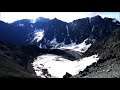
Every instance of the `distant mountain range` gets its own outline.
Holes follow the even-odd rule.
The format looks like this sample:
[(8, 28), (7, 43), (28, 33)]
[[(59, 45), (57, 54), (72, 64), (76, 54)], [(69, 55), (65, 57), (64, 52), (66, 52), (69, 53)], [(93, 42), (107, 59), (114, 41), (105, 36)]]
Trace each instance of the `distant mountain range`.
[(114, 32), (114, 29), (119, 27), (120, 26), (120, 22), (115, 19), (109, 18), (103, 18), (99, 15), (91, 18), (84, 18), (76, 20), (72, 21), (74, 22), (69, 23), (59, 20), (56, 18), (55, 18), (51, 20), (47, 18), (40, 17), (38, 18), (33, 22), (33, 21), (28, 19), (18, 20), (14, 22), (9, 24), (5, 23), (2, 20), (0, 23), (0, 30), (1, 28), (0, 35), (0, 40), (13, 43), (19, 45), (25, 45), (34, 44), (42, 48), (58, 48), (66, 45), (73, 44), (78, 44), (82, 43), (85, 39), (89, 38), (89, 43), (93, 43), (95, 41), (99, 41), (110, 35), (113, 30)]

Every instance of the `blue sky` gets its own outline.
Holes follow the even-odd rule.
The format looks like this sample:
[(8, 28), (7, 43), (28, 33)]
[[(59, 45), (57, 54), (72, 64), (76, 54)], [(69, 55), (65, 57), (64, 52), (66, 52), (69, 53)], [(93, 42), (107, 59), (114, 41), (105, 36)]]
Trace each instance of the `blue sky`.
[(57, 18), (63, 21), (70, 22), (71, 22), (76, 19), (88, 17), (92, 17), (98, 15), (103, 16), (101, 17), (106, 17), (115, 18), (120, 21), (120, 12), (0, 12), (0, 20), (10, 23), (16, 21), (16, 20), (25, 19), (34, 19), (40, 17), (51, 18), (49, 19)]

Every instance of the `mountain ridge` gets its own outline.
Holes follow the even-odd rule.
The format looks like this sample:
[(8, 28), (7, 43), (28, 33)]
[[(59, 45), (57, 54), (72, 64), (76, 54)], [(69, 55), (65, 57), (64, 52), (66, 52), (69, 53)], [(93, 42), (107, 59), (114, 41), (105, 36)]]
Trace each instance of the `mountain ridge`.
[[(120, 22), (119, 22), (116, 20), (113, 22), (114, 19), (110, 18), (102, 18), (102, 17), (98, 15), (90, 18), (88, 17), (75, 20), (73, 20), (73, 22), (68, 23), (60, 20), (56, 18), (50, 20), (50, 19), (41, 17), (38, 18), (38, 23), (37, 21), (33, 23), (29, 20), (31, 19), (26, 19), (18, 20), (14, 22), (9, 24), (12, 27), (10, 28), (16, 27), (16, 29), (18, 28), (23, 29), (23, 32), (22, 32), (19, 30), (18, 30), (19, 32), (18, 33), (24, 33), (24, 34), (20, 36), (24, 36), (24, 39), (18, 35), (20, 40), (18, 41), (16, 36), (15, 35), (7, 34), (12, 36), (11, 37), (15, 37), (17, 42), (21, 41), (25, 45), (34, 44), (41, 47), (42, 48), (59, 47), (70, 44), (74, 43), (79, 44), (83, 42), (84, 40), (88, 38), (93, 39), (102, 39), (102, 37), (107, 36), (103, 34), (110, 34), (112, 29), (113, 31), (117, 26), (119, 27)], [(34, 32), (36, 29), (39, 32), (40, 29), (44, 30), (44, 35), (42, 39), (37, 42), (34, 39), (36, 36)], [(39, 23), (39, 18), (42, 18), (42, 21), (40, 22)], [(53, 39), (55, 43), (51, 43), (52, 41)], [(8, 26), (7, 24), (6, 22), (6, 26)], [(2, 38), (6, 38), (5, 36)], [(15, 31), (15, 28), (14, 30), (11, 31)], [(4, 35), (6, 34), (4, 33), (3, 33)], [(11, 42), (11, 41), (12, 40), (8, 41)], [(8, 38), (10, 39), (10, 37)], [(44, 21), (46, 22), (43, 22)], [(103, 30), (100, 30), (101, 29)], [(2, 32), (1, 33), (2, 35)]]
[[(0, 53), (1, 63), (0, 65), (4, 67), (2, 68), (1, 69), (1, 76), (6, 74), (8, 67), (6, 69), (6, 64), (3, 62), (6, 61), (9, 65), (9, 62), (11, 66), (7, 66), (11, 67), (10, 76), (12, 75), (14, 76), (14, 75), (20, 71), (20, 75), (27, 77), (32, 77), (36, 77), (35, 72), (32, 67), (30, 63), (32, 63), (38, 55), (39, 56), (49, 54), (55, 55), (62, 56), (62, 58), (67, 59), (73, 61), (78, 60), (81, 58), (88, 57), (93, 55), (98, 54), (99, 59), (98, 62), (91, 65), (87, 67), (84, 71), (80, 71), (78, 75), (72, 76), (68, 73), (66, 71), (66, 76), (65, 74), (64, 78), (71, 77), (75, 78), (88, 77), (92, 77), (96, 74), (96, 77), (107, 77), (106, 74), (107, 75), (104, 71), (101, 73), (106, 75), (102, 76), (98, 76), (102, 74), (97, 73), (100, 71), (100, 68), (104, 68), (102, 70), (107, 70), (109, 64), (112, 67), (109, 72), (113, 73), (113, 70), (115, 70), (115, 65), (119, 65), (119, 47), (120, 23), (118, 20), (110, 18), (102, 18), (101, 16), (97, 15), (97, 16), (89, 18), (90, 17), (74, 20), (75, 21), (69, 23), (61, 21), (56, 18), (49, 20), (48, 19), (44, 21), (44, 19), (41, 23), (38, 19), (38, 22), (32, 22), (27, 19), (19, 20), (12, 23), (11, 24), (5, 23), (2, 21), (0, 21), (0, 41), (6, 42), (10, 42), (8, 44), (3, 44), (5, 43), (0, 42)], [(114, 76), (108, 76), (111, 77), (119, 77), (119, 72), (114, 72), (118, 75), (110, 74)], [(17, 72), (13, 74), (12, 71), (14, 72), (13, 66), (17, 67)], [(71, 49), (64, 48), (71, 46), (76, 46)], [(40, 33), (42, 30), (43, 32), (43, 36), (41, 39)], [(47, 71), (46, 69), (42, 70), (46, 73)], [(15, 44), (16, 46), (9, 44), (10, 43)], [(80, 45), (82, 47), (83, 44), (83, 48), (79, 48)], [(33, 74), (35, 75), (31, 76), (31, 73), (35, 73)], [(4, 68), (6, 72), (3, 71)], [(75, 50), (77, 49), (80, 49), (76, 51)]]

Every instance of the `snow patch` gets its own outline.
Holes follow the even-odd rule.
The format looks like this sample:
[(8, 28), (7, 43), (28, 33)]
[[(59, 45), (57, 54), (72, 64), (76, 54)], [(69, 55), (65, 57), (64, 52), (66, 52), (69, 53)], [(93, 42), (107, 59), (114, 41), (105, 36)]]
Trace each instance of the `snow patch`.
[(118, 20), (117, 19), (113, 19), (112, 22), (116, 23)]
[(42, 55), (37, 57), (32, 64), (35, 71), (37, 75), (37, 76), (41, 76), (44, 77), (43, 73), (41, 69), (47, 69), (49, 74), (51, 74), (52, 78), (62, 78), (66, 73), (67, 72), (73, 75), (75, 75), (79, 73), (79, 71), (83, 71), (85, 68), (93, 63), (98, 61), (99, 57), (98, 59), (98, 55), (93, 55), (89, 57), (86, 57), (82, 59), (75, 61), (71, 61), (67, 59), (65, 59), (60, 56), (49, 54), (45, 54), (47, 55)]
[(65, 38), (63, 42), (59, 43), (57, 42), (56, 35), (55, 35), (53, 39), (54, 40), (49, 41), (48, 44), (50, 41), (50, 45), (53, 47), (50, 49), (56, 49), (57, 48), (58, 49), (66, 44), (64, 44), (65, 40)]
[(32, 41), (32, 42), (36, 40), (38, 42), (43, 38), (44, 34), (44, 29), (35, 29), (34, 32), (34, 37)]
[[(74, 42), (73, 44), (73, 42), (70, 38), (71, 44), (69, 44), (65, 45), (65, 38), (63, 42), (59, 43), (57, 42), (55, 36), (53, 40), (51, 40), (50, 44), (52, 47), (52, 49), (57, 49), (55, 48), (59, 49), (63, 49), (62, 50), (66, 49), (70, 49), (74, 51), (77, 51), (83, 53), (88, 50), (88, 49), (92, 44), (91, 43), (87, 45), (85, 42), (89, 39), (85, 39), (81, 44), (77, 44)], [(93, 43), (95, 40), (92, 40)]]
[(33, 25), (31, 23), (31, 27), (33, 30)]
[(17, 26), (24, 27), (24, 24), (20, 24)]
[(65, 46), (58, 48), (61, 49), (69, 49), (80, 52), (84, 52), (88, 50), (88, 48), (93, 44), (88, 44), (87, 46), (85, 42), (89, 39), (87, 39), (85, 40), (80, 44), (75, 45), (77, 44), (76, 43), (72, 43), (68, 45), (63, 45)]
[(55, 37), (54, 38), (51, 42), (50, 40), (50, 44), (54, 47), (52, 48), (56, 48), (60, 45), (57, 41)]
[(30, 23), (33, 23), (33, 25), (36, 21), (36, 19), (32, 19), (31, 18)]
[(93, 25), (92, 30), (93, 32), (95, 27)]
[(54, 38), (50, 43), (54, 44), (58, 44), (56, 40), (56, 38)]
[(67, 36), (69, 36), (69, 32), (67, 24), (66, 26), (67, 32)]

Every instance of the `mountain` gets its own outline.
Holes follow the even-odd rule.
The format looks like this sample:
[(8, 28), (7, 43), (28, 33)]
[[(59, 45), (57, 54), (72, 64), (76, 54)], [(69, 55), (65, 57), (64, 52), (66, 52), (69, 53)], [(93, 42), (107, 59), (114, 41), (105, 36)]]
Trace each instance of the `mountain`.
[(87, 78), (94, 77), (119, 77), (119, 44), (120, 38), (119, 40), (120, 32), (120, 22), (117, 20), (113, 18), (106, 18), (108, 17), (103, 18), (98, 15), (90, 18), (88, 17), (84, 18), (75, 20), (72, 22), (68, 23), (55, 18), (51, 20), (46, 18), (40, 17), (35, 20), (26, 19), (18, 20), (14, 22), (9, 24), (2, 21), (0, 21), (0, 56), (1, 60), (0, 67), (0, 77), (30, 77), (30, 78), (34, 77), (41, 78), (41, 77), (48, 78), (58, 77), (69, 78), (84, 78), (89, 77)]
[(118, 27), (119, 27), (119, 22), (114, 22), (113, 23), (114, 19), (108, 18), (101, 18), (101, 16), (94, 16), (96, 17), (88, 18), (84, 18), (76, 20), (75, 20), (72, 22), (71, 23), (67, 23), (57, 19), (54, 19), (48, 22), (47, 25), (47, 26), (44, 32), (44, 35), (41, 41), (40, 42), (40, 46), (44, 48), (54, 47), (57, 48), (65, 45), (74, 44), (72, 43), (78, 44), (82, 43), (85, 39), (89, 38), (89, 43), (91, 43), (95, 41), (99, 41), (105, 38), (110, 35), (113, 30)]
[(98, 53), (99, 59), (97, 63), (94, 63), (86, 68), (86, 69), (80, 72), (78, 72), (80, 73), (76, 75), (71, 78), (120, 78), (120, 66), (119, 68), (120, 64), (120, 59), (119, 61), (120, 57), (120, 29), (118, 29), (114, 31), (110, 37), (105, 40), (102, 40), (102, 41), (91, 46), (88, 50), (84, 55), (85, 56), (92, 55), (90, 54)]
[(36, 43), (41, 40), (43, 36), (44, 30), (46, 23), (51, 19), (40, 17), (38, 18), (37, 18), (34, 20), (26, 19), (18, 20), (12, 23), (11, 24), (11, 25), (16, 27), (17, 26), (21, 27), (21, 28), (25, 29), (26, 33), (27, 32), (25, 36), (28, 38), (24, 39), (28, 42), (30, 43), (28, 44), (32, 44)]
[(17, 26), (11, 25), (2, 21), (0, 21), (0, 41), (3, 41), (11, 43), (18, 45), (22, 45), (25, 44), (23, 45), (27, 44), (26, 45), (30, 43), (29, 41), (26, 41), (28, 37), (27, 38), (27, 34), (29, 31), (24, 28)]
[[(115, 19), (109, 18), (102, 18), (101, 16), (97, 15), (97, 16), (89, 18), (88, 17), (80, 19), (75, 20), (72, 22), (68, 23), (55, 18), (51, 20), (47, 18), (40, 17), (33, 21), (34, 20), (26, 19), (18, 20), (10, 24), (5, 23), (1, 21), (1, 30), (4, 30), (0, 33), (1, 39), (1, 40), (10, 42), (14, 43), (18, 45), (19, 44), (29, 45), (29, 44), (33, 45), (34, 44), (40, 47), (41, 48), (58, 48), (63, 47), (67, 45), (73, 45), (71, 44), (77, 45), (81, 43), (85, 40), (88, 39), (86, 42), (86, 44), (94, 43), (95, 41), (99, 41), (98, 42), (102, 40), (110, 35), (112, 31), (120, 26), (120, 22)], [(8, 28), (11, 29), (13, 30), (8, 30)], [(9, 32), (9, 34), (7, 33), (5, 32)]]

